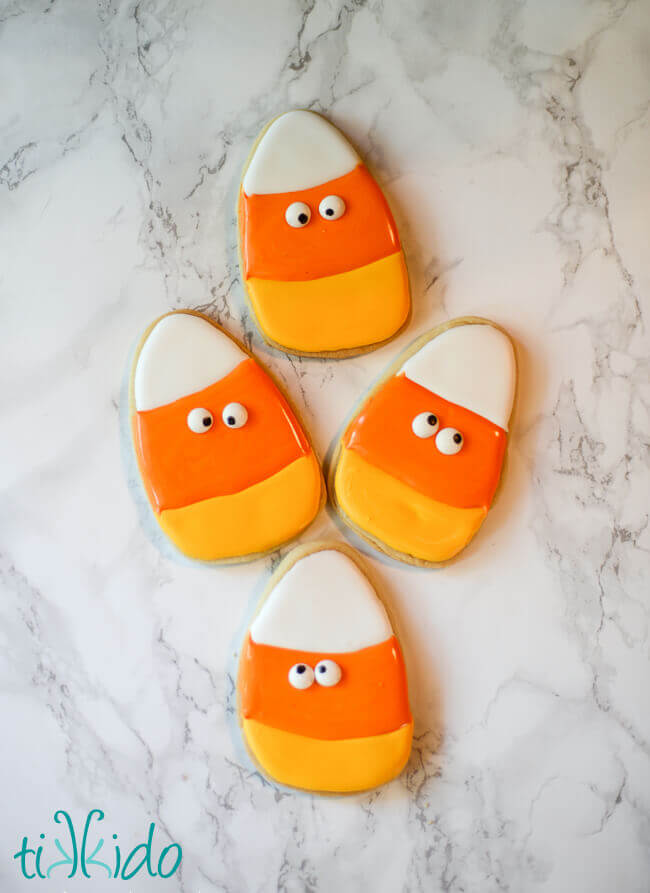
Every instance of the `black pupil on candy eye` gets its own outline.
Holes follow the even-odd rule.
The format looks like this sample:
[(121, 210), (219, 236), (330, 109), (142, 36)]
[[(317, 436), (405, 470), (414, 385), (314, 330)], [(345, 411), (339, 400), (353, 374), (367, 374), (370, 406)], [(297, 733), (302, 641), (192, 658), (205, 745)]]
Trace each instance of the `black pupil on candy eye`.
[(209, 427), (211, 423), (211, 418), (207, 416), (202, 418), (202, 423), (204, 427)]
[(296, 671), (298, 674), (302, 674), (304, 673), (306, 669), (305, 665), (301, 665), (303, 664), (296, 666)]
[(302, 224), (306, 224), (308, 220), (307, 214), (303, 212), (301, 212), (298, 216), (298, 221)]
[(460, 444), (462, 440), (462, 438), (461, 434), (457, 433), (453, 435), (453, 439), (456, 444)]
[(437, 418), (434, 414), (430, 414), (427, 419), (428, 424), (433, 427), (437, 424)]
[(318, 669), (319, 672), (322, 673), (326, 672), (327, 668), (324, 666), (320, 666)]
[(325, 212), (327, 216), (333, 216), (334, 212), (334, 209), (332, 208), (327, 208)]
[(236, 420), (234, 416), (229, 416), (228, 415), (227, 420), (228, 425), (232, 426), (235, 424)]

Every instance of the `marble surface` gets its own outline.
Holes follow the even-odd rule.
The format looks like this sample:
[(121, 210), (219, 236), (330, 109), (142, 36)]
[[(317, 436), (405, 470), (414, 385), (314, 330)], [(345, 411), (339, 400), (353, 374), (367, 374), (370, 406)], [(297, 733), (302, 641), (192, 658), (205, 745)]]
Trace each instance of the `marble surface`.
[[(535, 891), (541, 893), (647, 891), (650, 873), (649, 500), (649, 311), (650, 5), (646, 0), (501, 0), (497, 2), (297, 2), (1, 0), (0, 7), (0, 271), (2, 364), (0, 682), (3, 710), (0, 880), (2, 889), (115, 890), (101, 873), (66, 882), (61, 869), (48, 881), (20, 881), (13, 855), (25, 834), (52, 847), (52, 812), (64, 808), (79, 820), (97, 806), (125, 846), (141, 842), (152, 819), (160, 845), (177, 840), (183, 847), (182, 873), (165, 887), (182, 891)], [(125, 434), (128, 359), (139, 334), (159, 313), (182, 307), (202, 309), (248, 343), (281, 379), (303, 414), (321, 456), (327, 453), (348, 409), (394, 354), (425, 329), (453, 316), (478, 313), (505, 325), (517, 341), (521, 383), (504, 486), (483, 530), (459, 562), (433, 573), (399, 566), (364, 550), (398, 622), (407, 659), (416, 729), (414, 752), (404, 776), (373, 794), (325, 799), (278, 789), (255, 773), (240, 742), (232, 683), (239, 642), (276, 557), (229, 569), (205, 568), (179, 558), (151, 531)], [(237, 262), (234, 208), (240, 172), (254, 136), (268, 118), (291, 106), (323, 111), (348, 133), (377, 172), (396, 215), (408, 259), (415, 306), (412, 323), (396, 343), (362, 358), (336, 362), (291, 359), (264, 346), (246, 308)], [(346, 536), (326, 510), (304, 538)], [(137, 891), (161, 890), (161, 879), (137, 876)]]

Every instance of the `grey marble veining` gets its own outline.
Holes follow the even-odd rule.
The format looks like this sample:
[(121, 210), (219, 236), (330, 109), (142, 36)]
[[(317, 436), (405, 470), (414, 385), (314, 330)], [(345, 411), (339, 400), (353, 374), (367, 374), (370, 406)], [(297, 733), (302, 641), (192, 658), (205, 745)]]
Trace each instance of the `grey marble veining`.
[[(648, 331), (650, 150), (650, 5), (644, 0), (449, 2), (119, 2), (3, 0), (0, 6), (0, 276), (2, 362), (0, 684), (3, 706), (0, 880), (2, 889), (113, 890), (100, 870), (90, 879), (21, 881), (12, 857), (25, 834), (52, 847), (52, 813), (64, 808), (80, 820), (98, 807), (126, 847), (139, 843), (155, 820), (157, 851), (172, 839), (183, 846), (182, 873), (166, 887), (183, 891), (537, 891), (545, 893), (647, 892), (650, 874), (649, 500), (650, 380)], [(124, 391), (130, 353), (141, 331), (160, 313), (182, 306), (206, 311), (255, 350), (288, 388), (324, 457), (351, 406), (394, 354), (422, 331), (450, 317), (474, 313), (498, 320), (517, 341), (520, 381), (506, 477), (488, 521), (461, 560), (436, 573), (398, 566), (364, 550), (398, 623), (407, 661), (416, 731), (412, 760), (402, 778), (376, 792), (345, 798), (320, 798), (279, 789), (254, 771), (238, 735), (233, 681), (239, 642), (276, 556), (237, 568), (204, 568), (175, 556), (148, 525), (125, 436)], [(322, 110), (351, 137), (384, 185), (403, 237), (415, 299), (412, 323), (393, 344), (362, 358), (333, 362), (289, 358), (263, 344), (246, 307), (237, 261), (235, 205), (241, 167), (263, 122), (290, 106)], [(325, 510), (303, 539), (346, 535)], [(160, 890), (163, 881), (138, 875), (133, 890)]]

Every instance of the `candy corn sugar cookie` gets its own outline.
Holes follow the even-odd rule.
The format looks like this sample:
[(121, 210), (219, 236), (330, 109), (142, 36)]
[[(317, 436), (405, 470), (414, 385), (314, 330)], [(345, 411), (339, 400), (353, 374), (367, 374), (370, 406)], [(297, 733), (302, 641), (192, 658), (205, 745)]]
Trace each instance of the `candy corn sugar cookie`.
[(363, 402), (347, 426), (332, 462), (329, 482), (331, 498), (345, 522), (375, 546), (391, 556), (413, 564), (434, 565), (451, 559), (469, 543), (485, 519), (500, 478), (516, 384), (516, 367), (513, 346), (507, 334), (487, 320), (470, 317), (453, 320), (421, 337), (401, 356)]
[(239, 198), (239, 224), (242, 276), (257, 322), (267, 342), (291, 353), (325, 356), (353, 355), (366, 351), (393, 337), (406, 321), (410, 310), (408, 277), (395, 221), (378, 185), (344, 135), (317, 113), (294, 109), (272, 120), (256, 142), (244, 171)]
[(274, 549), (300, 533), (315, 518), (324, 497), (321, 469), (309, 442), (285, 397), (260, 365), (238, 343), (204, 315), (181, 310), (161, 317), (146, 332), (135, 355), (131, 380), (132, 429), (135, 451), (145, 489), (158, 524), (181, 551), (192, 558), (223, 561), (247, 559)]
[(413, 725), (409, 707), (406, 673), (400, 648), (383, 605), (349, 547), (320, 544), (297, 547), (285, 558), (272, 577), (243, 644), (238, 673), (238, 705), (244, 738), (255, 762), (264, 773), (281, 784), (317, 792), (344, 793), (374, 788), (399, 775), (409, 758)]

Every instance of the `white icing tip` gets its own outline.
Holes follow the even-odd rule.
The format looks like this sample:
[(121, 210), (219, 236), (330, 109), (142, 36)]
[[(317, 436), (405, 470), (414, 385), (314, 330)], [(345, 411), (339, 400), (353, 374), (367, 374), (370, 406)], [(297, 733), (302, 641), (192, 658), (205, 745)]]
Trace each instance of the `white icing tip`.
[(231, 339), (205, 319), (188, 313), (178, 312), (163, 317), (149, 333), (138, 357), (134, 375), (134, 393), (136, 410), (141, 411), (151, 410), (202, 390), (223, 378), (248, 357)]
[(244, 176), (242, 186), (246, 195), (283, 193), (304, 190), (323, 184), (351, 172), (362, 161), (343, 134), (320, 115), (304, 110), (294, 110), (281, 115), (272, 122), (257, 146)]
[(336, 653), (351, 652), (383, 642), (394, 635), (386, 612), (369, 581), (353, 561), (338, 550), (327, 549), (312, 553), (298, 560), (271, 591), (250, 629), (252, 639), (257, 643), (283, 648), (321, 653)]
[(480, 324), (466, 324), (453, 327), (429, 341), (406, 361), (398, 372), (448, 401), (477, 413), (507, 431), (514, 398), (516, 379), (516, 364), (512, 343), (506, 335), (492, 325)]

